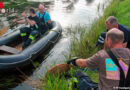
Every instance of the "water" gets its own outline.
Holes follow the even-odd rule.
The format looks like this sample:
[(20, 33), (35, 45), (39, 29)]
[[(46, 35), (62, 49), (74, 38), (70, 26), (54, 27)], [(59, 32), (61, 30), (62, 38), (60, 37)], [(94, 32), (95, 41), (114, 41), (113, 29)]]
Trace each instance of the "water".
[[(41, 74), (45, 74), (46, 68), (44, 67), (47, 67), (51, 65), (51, 64), (53, 65), (55, 63), (59, 63), (64, 62), (62, 61), (66, 58), (64, 56), (69, 53), (70, 37), (65, 35), (65, 32), (67, 32), (67, 28), (71, 26), (73, 26), (73, 27), (79, 24), (82, 25), (90, 25), (94, 19), (98, 17), (97, 14), (97, 6), (99, 3), (103, 3), (103, 0), (94, 0), (96, 1), (92, 0), (91, 2), (87, 2), (87, 0), (81, 0), (77, 1), (79, 0), (69, 1), (69, 0), (66, 2), (62, 0), (55, 0), (54, 5), (50, 6), (50, 10), (49, 12), (53, 20), (59, 21), (63, 28), (63, 37), (54, 47), (50, 52), (50, 55), (45, 59), (41, 65), (34, 73), (35, 74), (34, 77), (39, 75), (39, 73)], [(73, 4), (71, 8), (70, 10), (69, 8), (68, 10), (67, 5), (70, 5), (72, 2)]]
[[(54, 0), (53, 2), (47, 5), (44, 5), (47, 7), (47, 11), (50, 13), (52, 20), (56, 20), (57, 21), (62, 25), (63, 29), (63, 35), (59, 42), (56, 44), (46, 57), (46, 58), (41, 64), (34, 72), (29, 78), (38, 79), (40, 75), (44, 76), (46, 72), (46, 68), (51, 68), (49, 67), (55, 63), (60, 63), (64, 62), (65, 56), (65, 55), (69, 54), (70, 36), (68, 36), (64, 33), (66, 33), (68, 29), (67, 28), (71, 26), (73, 26), (73, 27), (79, 24), (82, 25), (87, 25), (87, 26), (91, 25), (92, 21), (96, 18), (98, 18), (98, 14), (103, 14), (102, 9), (100, 13), (98, 13), (98, 8), (99, 2), (101, 6), (102, 5), (104, 4), (105, 0)], [(29, 80), (28, 78), (26, 81), (14, 88), (12, 89), (15, 90), (32, 90), (33, 88), (25, 82), (28, 82)], [(28, 0), (31, 1), (37, 1), (42, 2), (42, 0)]]

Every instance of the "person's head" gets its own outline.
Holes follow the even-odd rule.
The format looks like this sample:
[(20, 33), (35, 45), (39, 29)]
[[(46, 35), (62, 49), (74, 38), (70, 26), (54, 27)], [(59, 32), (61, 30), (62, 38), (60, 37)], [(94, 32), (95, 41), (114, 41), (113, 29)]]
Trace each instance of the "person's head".
[(44, 6), (45, 5), (39, 4), (38, 10), (41, 12), (39, 13), (43, 13), (45, 9)]
[(111, 49), (112, 48), (123, 48), (124, 34), (123, 32), (116, 28), (114, 28), (110, 30), (107, 32), (105, 43), (107, 47), (107, 48)]
[(29, 11), (30, 16), (34, 16), (36, 12), (34, 8), (30, 8)]
[(109, 30), (113, 28), (118, 28), (118, 22), (117, 18), (113, 16), (109, 16), (106, 21), (106, 26), (107, 30)]

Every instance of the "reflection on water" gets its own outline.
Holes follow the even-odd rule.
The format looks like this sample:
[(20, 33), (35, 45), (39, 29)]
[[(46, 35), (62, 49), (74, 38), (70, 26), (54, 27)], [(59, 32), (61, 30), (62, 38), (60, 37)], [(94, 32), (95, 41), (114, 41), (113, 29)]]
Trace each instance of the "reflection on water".
[(97, 17), (97, 5), (102, 2), (104, 1), (102, 0), (96, 0), (91, 3), (91, 5), (89, 5), (85, 4), (89, 2), (86, 0), (71, 0), (73, 1), (67, 0), (55, 0), (54, 4), (54, 8), (51, 8), (50, 14), (51, 14), (52, 19), (53, 19), (60, 22), (61, 23), (63, 27), (67, 27), (73, 25), (73, 26), (78, 24), (78, 23), (82, 24), (86, 24), (86, 25), (91, 23), (94, 18)]

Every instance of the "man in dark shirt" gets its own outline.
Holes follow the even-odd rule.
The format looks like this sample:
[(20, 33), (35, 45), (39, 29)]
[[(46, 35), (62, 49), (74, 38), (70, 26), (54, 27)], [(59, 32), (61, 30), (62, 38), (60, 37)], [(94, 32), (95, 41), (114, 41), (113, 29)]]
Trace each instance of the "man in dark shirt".
[(27, 23), (31, 26), (29, 27), (24, 27), (20, 29), (22, 39), (24, 39), (22, 40), (26, 42), (24, 44), (23, 47), (24, 48), (30, 45), (33, 40), (39, 35), (40, 35), (40, 31), (41, 33), (40, 29), (41, 31), (40, 27), (41, 29), (40, 25), (41, 27), (40, 23), (41, 25), (40, 20), (36, 15), (35, 11), (32, 7), (29, 11), (30, 16), (28, 17), (27, 18), (25, 11), (23, 14), (22, 12), (22, 16), (26, 19), (25, 20), (17, 21), (14, 22), (19, 23)]
[[(118, 25), (118, 20), (113, 16), (112, 16), (108, 17), (108, 19), (106, 21), (106, 25), (107, 31), (108, 31), (113, 28), (116, 28), (120, 30), (124, 33), (124, 47), (126, 47), (130, 49), (130, 29), (127, 27), (123, 25), (119, 24)], [(98, 39), (98, 41), (96, 45), (96, 46), (101, 45), (103, 45), (106, 37), (106, 33), (108, 32), (105, 32), (101, 33), (101, 34)]]

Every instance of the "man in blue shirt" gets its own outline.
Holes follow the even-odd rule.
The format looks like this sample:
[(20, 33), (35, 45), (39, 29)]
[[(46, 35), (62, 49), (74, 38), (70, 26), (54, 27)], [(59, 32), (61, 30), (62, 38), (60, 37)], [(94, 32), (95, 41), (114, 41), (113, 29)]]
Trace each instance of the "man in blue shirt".
[[(120, 30), (124, 33), (124, 41), (123, 46), (129, 48), (130, 50), (130, 29), (127, 27), (123, 25), (119, 24), (118, 25), (118, 21), (116, 17), (112, 16), (108, 17), (108, 19), (106, 21), (106, 25), (107, 31), (108, 31), (113, 28), (116, 28)], [(105, 43), (106, 33), (108, 32), (105, 32), (101, 33), (101, 34), (98, 39), (98, 41), (96, 45), (96, 46), (101, 45), (103, 45)], [(105, 46), (104, 47), (105, 49)]]
[(38, 11), (36, 15), (39, 17), (42, 23), (43, 31), (42, 29), (43, 32), (42, 33), (46, 32), (50, 27), (51, 23), (52, 23), (51, 18), (48, 12), (46, 12), (44, 7), (41, 3), (38, 8), (39, 11)]

